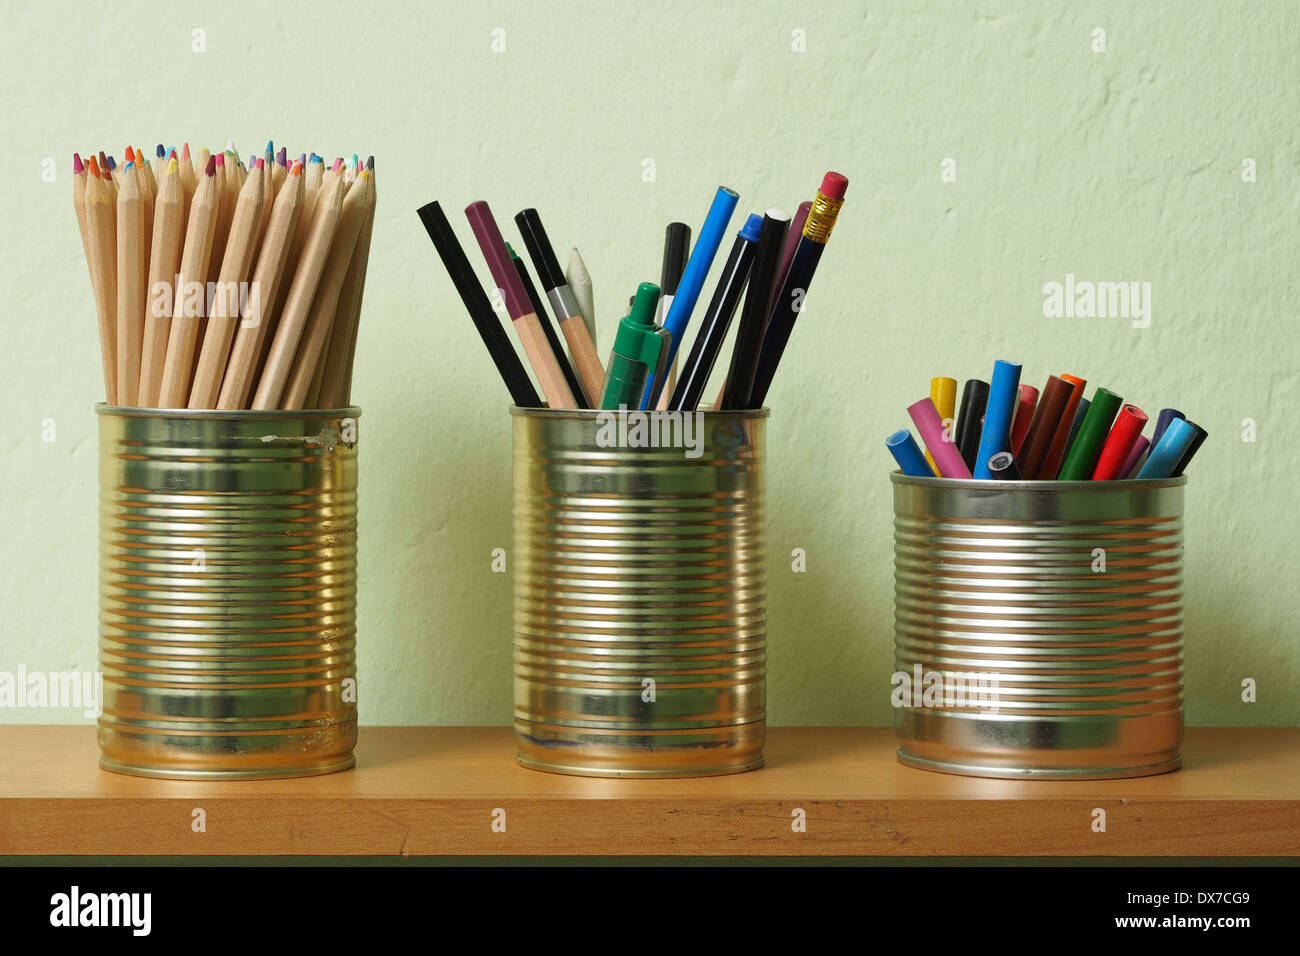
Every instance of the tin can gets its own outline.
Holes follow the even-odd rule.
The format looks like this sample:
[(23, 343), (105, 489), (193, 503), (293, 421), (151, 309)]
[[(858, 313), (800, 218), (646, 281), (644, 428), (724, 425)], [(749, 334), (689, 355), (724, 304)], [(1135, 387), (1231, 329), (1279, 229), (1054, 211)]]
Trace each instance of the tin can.
[(1185, 478), (1135, 481), (988, 481), (909, 477), (893, 473), (895, 523), (895, 723), (902, 763), (925, 769), (988, 777), (1062, 779), (1135, 777), (1177, 770), (1183, 733), (1183, 505)]
[[(760, 768), (765, 737), (766, 581), (764, 425), (768, 412), (630, 413), (513, 408), (514, 584), (514, 715), (519, 763), (532, 769), (589, 776), (706, 776)], [(655, 431), (650, 437), (636, 423), (647, 421)]]
[(98, 724), (102, 766), (108, 770), (146, 776), (190, 779), (296, 777), (351, 768), (357, 730), (355, 650), (357, 481), (356, 408), (326, 411), (178, 411), (100, 406), (99, 412), (100, 548), (100, 664), (104, 677), (103, 712)]

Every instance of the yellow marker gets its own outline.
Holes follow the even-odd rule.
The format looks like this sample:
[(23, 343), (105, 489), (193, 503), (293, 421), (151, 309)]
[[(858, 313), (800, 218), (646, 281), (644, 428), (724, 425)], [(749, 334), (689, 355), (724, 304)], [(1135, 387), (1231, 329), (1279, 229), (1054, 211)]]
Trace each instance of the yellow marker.
[[(955, 413), (957, 383), (955, 379), (944, 377), (934, 377), (931, 381), (930, 397), (937, 410), (944, 429), (945, 440), (952, 441)], [(928, 450), (925, 458), (933, 469), (934, 462)]]

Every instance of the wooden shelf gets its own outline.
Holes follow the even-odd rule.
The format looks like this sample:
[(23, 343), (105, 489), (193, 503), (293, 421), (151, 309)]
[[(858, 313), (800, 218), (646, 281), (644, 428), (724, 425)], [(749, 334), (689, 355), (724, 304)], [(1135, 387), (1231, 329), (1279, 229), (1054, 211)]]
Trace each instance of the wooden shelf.
[[(749, 774), (693, 780), (609, 780), (560, 776), (524, 770), (515, 765), (512, 732), (505, 728), (362, 728), (356, 771), (301, 780), (212, 783), (157, 781), (100, 771), (93, 727), (0, 727), (0, 855), (403, 855), (936, 856), (1289, 856), (1300, 852), (1300, 729), (1204, 729), (1188, 731), (1183, 771), (1158, 777), (1099, 782), (1033, 782), (967, 778), (912, 770), (896, 763), (893, 735), (886, 729), (770, 729), (766, 768)], [(191, 832), (191, 811), (198, 806), (206, 811), (207, 833)], [(1093, 811), (1100, 806), (1107, 814), (1106, 833), (1092, 832)], [(506, 833), (492, 832), (492, 813), (498, 807), (506, 811)], [(807, 812), (807, 832), (791, 832), (795, 807)]]

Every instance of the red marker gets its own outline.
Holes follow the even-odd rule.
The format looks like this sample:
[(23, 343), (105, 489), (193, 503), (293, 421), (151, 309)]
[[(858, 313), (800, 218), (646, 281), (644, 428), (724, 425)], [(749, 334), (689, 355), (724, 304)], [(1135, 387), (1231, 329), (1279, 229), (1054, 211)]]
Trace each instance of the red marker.
[(1021, 384), (1019, 390), (1018, 405), (1010, 436), (1012, 454), (1018, 455), (1033, 418), (1039, 395), (1038, 390), (1033, 386)]
[(1115, 480), (1125, 477), (1124, 467), (1135, 444), (1148, 419), (1147, 415), (1134, 405), (1123, 405), (1106, 439), (1092, 475), (1092, 480)]

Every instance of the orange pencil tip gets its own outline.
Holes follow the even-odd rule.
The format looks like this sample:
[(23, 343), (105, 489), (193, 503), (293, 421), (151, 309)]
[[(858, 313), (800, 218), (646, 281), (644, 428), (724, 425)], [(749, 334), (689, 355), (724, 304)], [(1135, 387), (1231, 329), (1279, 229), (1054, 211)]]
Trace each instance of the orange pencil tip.
[(92, 155), (89, 159), (87, 166), (90, 171), (90, 174), (98, 178), (101, 176), (99, 164), (96, 157)]

